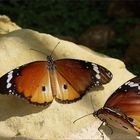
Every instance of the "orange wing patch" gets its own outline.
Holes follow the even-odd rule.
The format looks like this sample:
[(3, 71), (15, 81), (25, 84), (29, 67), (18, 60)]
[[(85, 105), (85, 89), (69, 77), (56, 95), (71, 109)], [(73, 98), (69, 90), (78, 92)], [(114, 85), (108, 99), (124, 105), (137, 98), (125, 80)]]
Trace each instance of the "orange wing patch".
[(70, 85), (70, 83), (63, 78), (62, 75), (60, 75), (57, 71), (54, 77), (56, 76), (55, 83), (52, 85), (55, 85), (54, 89), (56, 89), (56, 93), (55, 91), (56, 95), (55, 97), (56, 101), (57, 101), (61, 103), (69, 103), (79, 100), (81, 97), (79, 93)]
[(32, 103), (39, 104), (49, 104), (53, 101), (53, 97), (51, 87), (50, 79), (49, 77), (48, 66), (46, 62), (36, 62), (34, 63), (28, 64), (26, 68), (26, 65), (23, 70), (22, 70), (20, 74), (15, 80), (17, 88), (17, 91), (26, 98)]

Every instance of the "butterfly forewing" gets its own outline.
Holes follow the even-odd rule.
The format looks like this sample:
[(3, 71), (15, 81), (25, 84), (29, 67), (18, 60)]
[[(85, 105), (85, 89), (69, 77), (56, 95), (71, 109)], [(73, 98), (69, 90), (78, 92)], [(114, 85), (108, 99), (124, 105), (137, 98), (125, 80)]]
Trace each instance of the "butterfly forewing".
[(117, 108), (121, 111), (128, 114), (134, 114), (132, 113), (139, 114), (140, 116), (140, 77), (136, 77), (128, 81), (118, 88), (110, 97), (107, 101), (105, 105), (106, 107), (110, 107)]
[(68, 81), (68, 82), (80, 95), (81, 96), (88, 90), (93, 87), (108, 83), (112, 78), (112, 75), (110, 71), (109, 71), (105, 68), (99, 65), (92, 63), (80, 60), (66, 59), (63, 59), (55, 61), (56, 67), (56, 69), (65, 80)]
[(3, 94), (11, 94), (16, 95), (22, 97), (26, 99), (30, 102), (37, 105), (49, 105), (53, 100), (52, 92), (51, 87), (50, 79), (49, 77), (48, 66), (47, 62), (43, 61), (42, 62), (38, 61), (40, 62), (33, 62), (22, 66), (9, 72), (0, 78), (0, 83), (4, 84), (0, 86), (0, 93)]

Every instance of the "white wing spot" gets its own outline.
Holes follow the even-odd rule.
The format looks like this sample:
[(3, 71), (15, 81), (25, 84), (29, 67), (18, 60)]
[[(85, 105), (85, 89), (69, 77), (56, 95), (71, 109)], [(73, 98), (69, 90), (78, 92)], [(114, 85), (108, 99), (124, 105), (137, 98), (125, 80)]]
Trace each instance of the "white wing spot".
[(96, 64), (92, 64), (93, 68), (93, 69), (97, 74), (94, 76), (98, 79), (100, 79), (101, 78), (99, 74), (100, 72), (97, 65)]
[(97, 84), (99, 84), (99, 81), (96, 81)]
[(12, 84), (11, 83), (7, 83), (6, 89), (7, 87), (7, 89), (11, 87)]
[(7, 84), (6, 87), (7, 89), (11, 87), (12, 84), (10, 82), (13, 77), (13, 71), (10, 71), (7, 76), (7, 82), (6, 80)]
[(128, 84), (131, 88), (134, 84), (134, 82), (129, 82)]
[(101, 78), (99, 74), (97, 74), (95, 75), (97, 79), (100, 79)]
[[(137, 87), (140, 92), (140, 85), (137, 83), (135, 83), (132, 81), (133, 82), (129, 81), (124, 84), (127, 85), (131, 87)], [(138, 94), (140, 94), (139, 91)]]
[(13, 90), (9, 90), (9, 93), (13, 92), (11, 91)]
[(98, 66), (96, 64), (92, 64), (93, 66), (93, 70), (97, 73), (99, 74), (100, 73), (98, 69)]
[(138, 87), (140, 85), (138, 83), (134, 83), (129, 86), (131, 87)]
[(129, 81), (124, 84), (127, 85), (131, 82)]
[(121, 89), (123, 87), (121, 86), (117, 89)]

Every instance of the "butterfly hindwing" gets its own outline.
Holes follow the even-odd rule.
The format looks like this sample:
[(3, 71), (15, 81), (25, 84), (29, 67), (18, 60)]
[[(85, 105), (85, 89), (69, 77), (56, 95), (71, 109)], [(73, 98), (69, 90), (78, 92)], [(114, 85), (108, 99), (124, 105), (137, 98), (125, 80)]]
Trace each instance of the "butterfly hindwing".
[(117, 110), (105, 107), (100, 109), (96, 112), (98, 114), (98, 118), (99, 118), (107, 124), (115, 127), (119, 129), (123, 130), (127, 132), (135, 135), (139, 135), (139, 131), (140, 131), (137, 127), (134, 126), (132, 122), (133, 120), (134, 119), (130, 118), (121, 112), (117, 111)]
[(57, 101), (61, 103), (71, 103), (76, 101), (80, 99), (81, 99), (81, 97), (79, 93), (71, 86), (73, 85), (70, 85), (68, 81), (64, 79), (64, 77), (57, 72), (56, 73), (57, 76), (56, 77), (57, 80), (55, 80), (56, 84), (56, 90), (57, 88), (56, 93), (56, 99), (55, 97), (56, 101)]
[(47, 62), (43, 61), (39, 61), (37, 62), (33, 62), (19, 67), (9, 72), (0, 78), (0, 83), (2, 84), (0, 88), (0, 93), (3, 94), (12, 94), (26, 99), (31, 103), (38, 105), (48, 105), (53, 101), (53, 97), (52, 93), (50, 80), (49, 77), (48, 66)]

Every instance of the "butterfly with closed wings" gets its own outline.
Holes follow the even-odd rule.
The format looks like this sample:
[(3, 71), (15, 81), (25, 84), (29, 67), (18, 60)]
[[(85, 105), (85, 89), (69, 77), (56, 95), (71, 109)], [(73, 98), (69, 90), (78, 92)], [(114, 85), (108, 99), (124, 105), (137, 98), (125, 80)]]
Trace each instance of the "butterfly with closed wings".
[(106, 102), (104, 106), (104, 107), (93, 113), (93, 115), (98, 117), (99, 119), (108, 124), (115, 127), (123, 130), (129, 133), (134, 134), (138, 138), (140, 135), (140, 77), (136, 77), (128, 81), (118, 88), (109, 98)]
[(94, 63), (89, 62), (80, 60), (68, 59), (62, 59), (54, 61), (52, 57), (53, 56), (48, 56), (46, 61), (37, 61), (26, 64), (19, 67), (7, 73), (3, 76), (0, 79), (0, 94), (5, 94), (18, 96), (27, 100), (31, 103), (36, 105), (47, 106), (51, 104), (54, 98), (57, 102), (62, 103), (71, 103), (81, 99), (89, 89), (90, 89), (97, 86), (108, 83), (112, 78), (112, 75), (110, 71), (103, 67)]
[(101, 127), (104, 122), (108, 127), (109, 125), (118, 128), (136, 136), (138, 138), (140, 138), (140, 77), (136, 77), (126, 82), (121, 86), (109, 97), (104, 106), (100, 109), (94, 112), (81, 117), (74, 121), (75, 122), (80, 119), (84, 117), (92, 114), (94, 117), (98, 117), (102, 122), (101, 126), (99, 128)]

